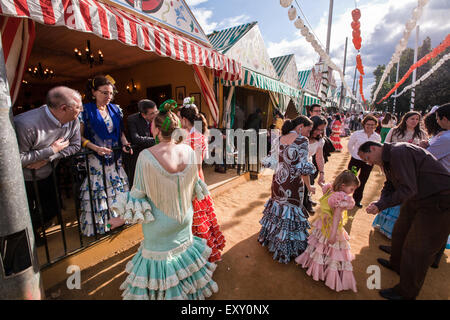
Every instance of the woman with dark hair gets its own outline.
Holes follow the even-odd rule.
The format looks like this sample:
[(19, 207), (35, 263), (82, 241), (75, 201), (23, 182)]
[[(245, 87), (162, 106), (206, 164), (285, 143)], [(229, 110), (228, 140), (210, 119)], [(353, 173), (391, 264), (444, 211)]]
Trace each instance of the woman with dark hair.
[(146, 300), (199, 300), (209, 296), (218, 291), (218, 286), (212, 278), (216, 265), (207, 261), (212, 253), (205, 240), (193, 235), (191, 226), (193, 218), (192, 198), (195, 196), (200, 199), (209, 194), (206, 184), (199, 178), (194, 151), (180, 140), (173, 140), (174, 132), (180, 128), (180, 120), (172, 110), (176, 107), (176, 101), (168, 100), (159, 107), (159, 113), (152, 122), (151, 128), (160, 143), (142, 151), (139, 155), (136, 167), (134, 183), (131, 192), (122, 195), (112, 209), (121, 217), (110, 220), (114, 229), (126, 221), (132, 223), (141, 223), (144, 239), (137, 253), (126, 265), (125, 271), (129, 274), (120, 287), (123, 299)]
[(308, 139), (312, 126), (312, 121), (303, 115), (291, 120), (285, 120), (282, 129), (282, 136), (275, 142), (270, 156), (263, 160), (263, 165), (275, 169), (271, 190), (271, 198), (267, 201), (260, 224), (262, 225), (258, 239), (261, 244), (268, 247), (269, 252), (273, 252), (273, 259), (285, 264), (306, 250), (309, 224), (307, 211), (302, 206), (305, 189), (304, 185), (314, 193), (314, 188), (310, 186), (309, 176), (315, 172), (313, 164), (308, 161)]
[(385, 140), (387, 135), (391, 129), (395, 126), (395, 122), (393, 118), (391, 113), (387, 113), (381, 122), (381, 129), (380, 133), (381, 139), (381, 143), (384, 143)]
[[(88, 156), (89, 164), (88, 172), (90, 181), (86, 178), (81, 187), (80, 198), (80, 221), (82, 233), (86, 236), (93, 236), (96, 230), (97, 234), (103, 234), (108, 231), (108, 219), (115, 214), (109, 209), (116, 201), (118, 194), (128, 191), (128, 179), (122, 164), (121, 151), (132, 154), (133, 152), (123, 130), (123, 114), (121, 109), (118, 105), (111, 103), (115, 93), (114, 80), (109, 76), (100, 75), (88, 80), (86, 95), (88, 102), (83, 105), (84, 109), (79, 115), (82, 147), (96, 152)], [(105, 176), (103, 176), (102, 162), (105, 167)], [(89, 181), (91, 187), (91, 194), (89, 191)], [(92, 193), (93, 199), (89, 198)]]
[[(393, 143), (396, 142), (406, 142), (418, 145), (422, 141), (427, 139), (427, 134), (420, 127), (420, 122), (421, 116), (419, 112), (414, 111), (410, 111), (403, 116), (399, 125), (388, 132), (385, 142)], [(391, 207), (384, 210), (377, 214), (373, 222), (372, 226), (383, 234), (388, 238), (391, 239), (394, 225), (400, 213), (400, 205)]]
[(427, 139), (427, 135), (425, 131), (421, 129), (420, 123), (421, 119), (421, 113), (414, 111), (410, 111), (405, 114), (402, 118), (400, 122), (396, 127), (389, 131), (386, 137), (385, 142), (405, 142), (412, 143), (418, 146), (420, 142)]
[[(209, 195), (200, 200), (194, 197), (193, 202), (194, 213), (193, 218), (192, 231), (194, 235), (207, 240), (207, 244), (213, 250), (209, 258), (209, 262), (221, 261), (221, 252), (225, 245), (225, 239), (218, 224), (214, 210), (214, 204), (212, 199)], [(202, 167), (203, 160), (207, 153), (207, 139), (204, 134), (206, 133), (207, 129), (206, 119), (199, 113), (197, 108), (192, 99), (188, 97), (184, 99), (183, 107), (178, 112), (181, 122), (181, 126), (189, 133), (185, 142), (194, 150), (200, 179), (204, 182), (204, 177)]]
[(341, 122), (341, 118), (339, 114), (334, 115), (334, 120), (331, 128), (332, 132), (330, 138), (336, 151), (338, 152), (342, 151), (343, 147), (341, 143), (341, 139), (340, 139), (342, 123)]

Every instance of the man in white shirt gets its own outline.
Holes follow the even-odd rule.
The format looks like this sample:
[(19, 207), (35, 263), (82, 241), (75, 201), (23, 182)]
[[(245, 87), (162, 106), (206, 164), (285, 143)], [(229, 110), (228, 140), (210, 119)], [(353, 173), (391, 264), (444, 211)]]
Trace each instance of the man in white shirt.
[(363, 129), (357, 131), (352, 134), (350, 138), (347, 146), (348, 150), (352, 157), (348, 165), (348, 169), (351, 170), (352, 167), (356, 167), (357, 170), (360, 171), (358, 177), (360, 181), (360, 186), (354, 191), (353, 197), (355, 201), (355, 205), (360, 208), (362, 207), (361, 202), (365, 185), (369, 177), (372, 170), (373, 166), (367, 164), (359, 157), (358, 152), (359, 147), (365, 142), (370, 141), (381, 142), (381, 136), (375, 132), (378, 122), (377, 118), (371, 115), (367, 115), (362, 121)]

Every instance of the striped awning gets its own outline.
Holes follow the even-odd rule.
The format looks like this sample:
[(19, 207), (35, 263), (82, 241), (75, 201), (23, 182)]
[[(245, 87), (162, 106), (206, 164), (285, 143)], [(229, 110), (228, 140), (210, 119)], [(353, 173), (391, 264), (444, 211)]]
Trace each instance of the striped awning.
[(127, 45), (136, 46), (146, 51), (153, 52), (160, 56), (165, 57), (195, 65), (214, 69), (217, 76), (226, 80), (237, 80), (241, 78), (241, 63), (229, 58), (213, 49), (204, 46), (194, 41), (155, 24), (137, 17), (121, 9), (108, 4), (91, 0), (0, 0), (0, 15), (27, 18), (46, 25), (61, 26), (74, 30), (91, 33), (108, 40), (117, 40)]
[(226, 86), (243, 86), (247, 85), (261, 89), (270, 91), (288, 96), (295, 98), (299, 98), (301, 95), (301, 91), (297, 89), (291, 87), (275, 79), (265, 76), (261, 74), (245, 68), (242, 68), (243, 72), (243, 78), (237, 81), (221, 81)]
[(292, 54), (289, 55), (272, 58), (271, 59), (273, 65), (279, 77), (281, 77), (283, 74), (287, 66), (294, 55)]
[(217, 50), (222, 53), (224, 53), (230, 48), (258, 22), (253, 22), (233, 27), (219, 31), (215, 31), (207, 36), (212, 46)]
[(311, 73), (311, 70), (306, 70), (302, 71), (299, 71), (298, 76), (299, 81), (301, 88), (305, 88), (306, 85), (309, 77)]
[(306, 93), (304, 93), (303, 104), (304, 106), (308, 106), (314, 104), (320, 104), (321, 102), (322, 101), (318, 98), (310, 95)]

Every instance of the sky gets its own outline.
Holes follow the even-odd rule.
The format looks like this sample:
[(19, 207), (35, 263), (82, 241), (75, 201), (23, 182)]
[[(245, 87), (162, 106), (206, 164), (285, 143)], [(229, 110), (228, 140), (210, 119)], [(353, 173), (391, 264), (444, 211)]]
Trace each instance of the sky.
[[(377, 65), (389, 63), (397, 45), (402, 37), (406, 22), (411, 19), (413, 9), (417, 6), (418, 0), (334, 0), (330, 45), (330, 56), (337, 66), (343, 68), (344, 60), (345, 40), (348, 36), (348, 43), (345, 81), (351, 89), (353, 82), (353, 78), (356, 63), (355, 59), (357, 52), (352, 43), (351, 12), (357, 6), (361, 12), (361, 34), (362, 40), (361, 55), (365, 73), (364, 80), (364, 94), (366, 99), (370, 99), (371, 89), (375, 84), (373, 73)], [(298, 71), (309, 69), (318, 62), (319, 56), (294, 25), (294, 21), (290, 21), (288, 17), (288, 9), (281, 6), (279, 0), (185, 0), (206, 34), (234, 26), (250, 22), (257, 21), (270, 57), (275, 57), (290, 54), (295, 54)], [(430, 36), (432, 48), (438, 45), (450, 31), (450, 0), (430, 0), (424, 9), (421, 17), (418, 21), (419, 29), (419, 47), (426, 36)], [(306, 24), (315, 35), (325, 50), (329, 12), (330, 0), (294, 0), (293, 4), (297, 10), (297, 14), (305, 21), (304, 17), (299, 10), (299, 6), (310, 25)], [(415, 48), (416, 33), (414, 29), (409, 39), (408, 47)], [(334, 73), (335, 78), (340, 85), (339, 75)]]

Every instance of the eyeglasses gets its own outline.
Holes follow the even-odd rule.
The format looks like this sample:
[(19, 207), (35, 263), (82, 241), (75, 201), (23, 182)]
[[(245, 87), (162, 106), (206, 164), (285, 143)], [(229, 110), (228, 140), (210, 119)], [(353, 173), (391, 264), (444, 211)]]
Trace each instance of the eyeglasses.
[(99, 92), (106, 96), (114, 96), (114, 92), (106, 91), (102, 91), (98, 90)]

